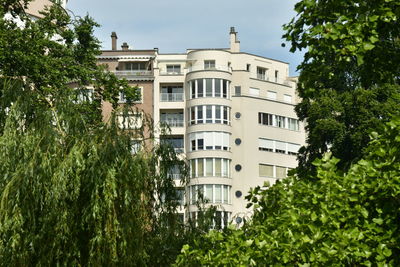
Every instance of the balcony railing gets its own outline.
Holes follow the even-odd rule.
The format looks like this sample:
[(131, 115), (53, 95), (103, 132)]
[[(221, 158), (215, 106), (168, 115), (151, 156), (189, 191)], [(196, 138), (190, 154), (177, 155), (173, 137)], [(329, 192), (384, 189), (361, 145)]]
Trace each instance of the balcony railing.
[(230, 72), (232, 71), (231, 67), (226, 66), (222, 65), (218, 65), (211, 67), (206, 67), (203, 65), (197, 65), (190, 67), (188, 70), (188, 72), (197, 71), (203, 71), (201, 70), (211, 71), (215, 70), (219, 71), (223, 71)]
[(168, 120), (161, 120), (161, 123), (165, 124), (172, 128), (173, 127), (182, 127), (184, 126), (184, 122), (183, 118), (182, 120), (170, 120), (166, 119)]
[(153, 76), (153, 72), (148, 70), (125, 70), (123, 71), (113, 71), (114, 74), (119, 77), (126, 78), (126, 79), (133, 78), (146, 77)]
[(161, 93), (161, 102), (183, 102), (183, 93)]
[(175, 71), (160, 71), (160, 75), (169, 75), (173, 76), (174, 75), (182, 75), (185, 73), (181, 70), (177, 70)]
[(263, 75), (259, 73), (257, 73), (255, 77), (260, 80), (262, 80), (272, 82), (289, 86), (290, 85), (290, 81), (285, 79), (282, 79), (274, 77), (270, 77), (266, 75)]

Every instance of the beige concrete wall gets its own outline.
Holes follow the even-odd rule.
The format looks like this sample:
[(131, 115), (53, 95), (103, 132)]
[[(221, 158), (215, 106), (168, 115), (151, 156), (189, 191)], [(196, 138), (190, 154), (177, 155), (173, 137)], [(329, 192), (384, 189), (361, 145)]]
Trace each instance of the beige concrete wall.
[(31, 2), (30, 2), (26, 11), (29, 14), (36, 17), (41, 17), (40, 13), (38, 12), (44, 10), (45, 6), (49, 6), (52, 5), (51, 1), (47, 0), (35, 0)]
[[(39, 12), (39, 11), (43, 11), (46, 6), (51, 6), (52, 4), (52, 2), (48, 0), (32, 0), (34, 1), (30, 2), (26, 11), (29, 14), (36, 17), (40, 17), (42, 16)], [(67, 3), (67, 0), (64, 0), (60, 2), (62, 6), (65, 7)]]

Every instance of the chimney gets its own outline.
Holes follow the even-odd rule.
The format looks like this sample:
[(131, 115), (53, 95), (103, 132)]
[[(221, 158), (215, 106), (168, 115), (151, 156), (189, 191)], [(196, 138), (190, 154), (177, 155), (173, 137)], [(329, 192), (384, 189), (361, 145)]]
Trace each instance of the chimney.
[(121, 45), (122, 50), (128, 50), (129, 49), (129, 45), (125, 42)]
[(237, 32), (235, 32), (235, 28), (233, 27), (231, 27), (230, 30), (230, 51), (233, 52), (240, 52), (240, 41), (237, 40)]
[(117, 40), (118, 38), (116, 32), (112, 32), (111, 35), (112, 46), (112, 50), (117, 50)]

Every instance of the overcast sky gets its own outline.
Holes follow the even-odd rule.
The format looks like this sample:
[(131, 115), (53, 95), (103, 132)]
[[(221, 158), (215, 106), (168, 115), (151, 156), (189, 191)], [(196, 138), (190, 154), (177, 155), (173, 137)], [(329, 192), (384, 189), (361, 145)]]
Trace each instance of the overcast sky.
[(151, 49), (157, 47), (160, 53), (184, 53), (187, 48), (229, 48), (229, 30), (232, 25), (236, 28), (241, 45), (241, 51), (259, 55), (283, 61), (290, 63), (290, 75), (297, 75), (296, 68), (302, 59), (302, 53), (289, 53), (289, 45), (281, 48), (283, 30), (281, 26), (295, 16), (293, 9), (296, 0), (164, 0), (144, 0), (140, 1), (124, 0), (69, 0), (67, 8), (78, 16), (91, 15), (101, 26), (94, 33), (102, 43), (104, 49), (111, 49), (110, 33), (116, 30), (118, 37), (118, 46), (125, 42), (135, 49)]

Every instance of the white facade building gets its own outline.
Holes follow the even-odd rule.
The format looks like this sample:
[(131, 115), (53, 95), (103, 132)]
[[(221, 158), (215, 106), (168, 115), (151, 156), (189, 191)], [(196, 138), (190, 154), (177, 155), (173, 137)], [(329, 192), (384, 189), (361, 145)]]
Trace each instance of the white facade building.
[(154, 117), (155, 125), (162, 122), (169, 124), (172, 134), (160, 138), (169, 138), (176, 147), (177, 151), (184, 153), (190, 167), (191, 179), (186, 191), (185, 200), (186, 204), (185, 217), (195, 217), (197, 211), (196, 202), (199, 192), (212, 204), (218, 206), (218, 215), (222, 219), (216, 223), (224, 225), (230, 219), (249, 217), (251, 212), (245, 208), (247, 203), (244, 198), (249, 190), (268, 181), (272, 184), (277, 180), (285, 177), (288, 170), (297, 166), (296, 153), (306, 140), (303, 124), (298, 120), (293, 107), (299, 101), (296, 92), (296, 80), (288, 76), (289, 70), (288, 63), (246, 53), (240, 51), (240, 44), (233, 26), (230, 33), (230, 49), (190, 49), (184, 54), (157, 54), (154, 63)]

